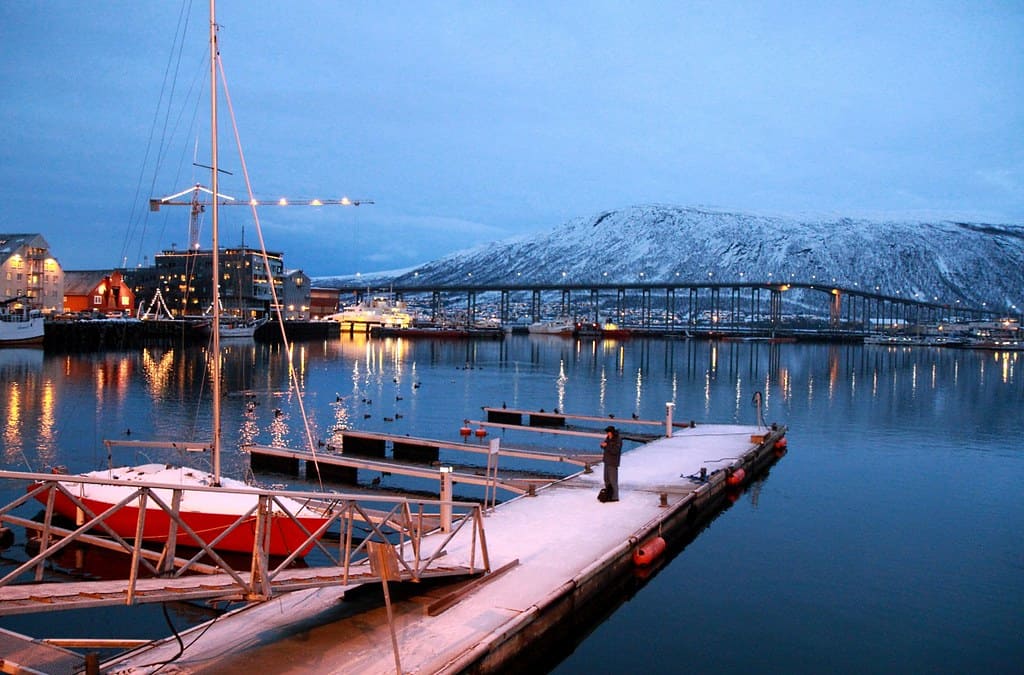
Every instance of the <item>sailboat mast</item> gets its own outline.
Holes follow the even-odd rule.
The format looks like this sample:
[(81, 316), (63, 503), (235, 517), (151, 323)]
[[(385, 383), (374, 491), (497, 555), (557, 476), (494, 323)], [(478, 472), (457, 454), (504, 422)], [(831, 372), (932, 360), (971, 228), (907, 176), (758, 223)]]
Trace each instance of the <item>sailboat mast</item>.
[(211, 138), (212, 228), (212, 267), (213, 323), (211, 337), (212, 369), (211, 373), (212, 381), (211, 395), (213, 400), (212, 417), (212, 452), (214, 483), (220, 485), (221, 474), (220, 457), (221, 433), (221, 384), (220, 315), (219, 275), (218, 198), (219, 193), (218, 178), (217, 94), (217, 28), (215, 10), (215, 0), (210, 0), (210, 58)]

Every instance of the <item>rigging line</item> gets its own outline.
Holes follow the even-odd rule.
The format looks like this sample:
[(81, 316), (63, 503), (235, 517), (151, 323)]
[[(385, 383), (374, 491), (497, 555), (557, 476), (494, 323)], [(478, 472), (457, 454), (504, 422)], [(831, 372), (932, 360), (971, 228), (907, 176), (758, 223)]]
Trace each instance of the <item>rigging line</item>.
[(290, 383), (295, 387), (300, 414), (303, 422), (303, 428), (309, 450), (312, 454), (317, 473), (317, 479), (321, 492), (324, 488), (317, 457), (316, 446), (312, 434), (297, 373), (294, 366), (292, 349), (286, 335), (281, 300), (278, 295), (266, 249), (263, 233), (256, 206), (256, 201), (243, 151), (237, 124), (223, 66), (223, 61), (218, 50), (215, 57), (220, 76), (225, 99), (227, 104), (233, 133), (252, 214), (265, 270), (271, 291), (272, 302), (280, 330), (285, 355), (287, 359)]
[[(137, 182), (135, 194), (132, 200), (128, 226), (119, 259), (126, 266), (127, 251), (136, 220), (136, 210), (140, 202), (139, 196), (145, 171), (152, 148), (157, 125), (166, 95), (167, 104), (161, 136), (160, 147), (164, 144), (166, 137), (166, 119), (170, 112), (170, 103), (172, 99), (187, 31), (191, 0), (182, 3), (178, 19), (178, 25), (165, 68), (160, 94), (154, 113), (151, 128)], [(141, 255), (145, 230), (143, 226), (143, 232), (140, 236), (137, 257)], [(171, 81), (170, 93), (166, 91), (169, 77)], [(156, 170), (154, 170), (151, 186), (155, 182)], [(177, 43), (177, 58), (175, 58), (175, 47)], [(172, 75), (172, 61), (174, 66)], [(156, 165), (159, 166), (159, 158)]]
[[(188, 102), (193, 101), (191, 107), (192, 113), (190, 122), (187, 126), (186, 137), (191, 135), (191, 131), (197, 128), (197, 121), (201, 107), (201, 95), (197, 90), (199, 84), (207, 70), (207, 56), (205, 52), (200, 59), (198, 66), (186, 92), (170, 133), (165, 135), (168, 139), (176, 137), (179, 129), (183, 126), (182, 122), (189, 107)], [(155, 189), (159, 168), (164, 165), (171, 144), (169, 140), (165, 140), (159, 153), (150, 186), (150, 195), (155, 194)], [(182, 174), (182, 168), (187, 165), (186, 159), (188, 150), (188, 143), (183, 143), (172, 185), (178, 185)], [(157, 236), (157, 241), (162, 241), (168, 220), (165, 216)], [(140, 238), (138, 255), (140, 255), (144, 244), (144, 238)], [(147, 223), (150, 211), (146, 211)]]
[[(187, 127), (186, 137), (192, 135), (191, 131), (197, 129), (197, 121), (201, 107), (201, 95), (196, 92), (197, 86), (207, 68), (207, 58), (205, 53), (185, 97), (186, 101), (193, 100), (191, 121)], [(177, 164), (177, 170), (171, 184), (180, 185), (183, 168), (194, 166), (185, 160), (189, 149), (188, 143), (182, 143), (182, 149)], [(170, 136), (175, 136), (185, 114), (187, 106), (183, 104)], [(163, 239), (169, 218), (166, 214), (161, 222), (162, 224), (156, 238), (158, 242)], [(154, 172), (150, 190), (151, 194), (155, 194), (156, 172)], [(193, 173), (189, 180), (193, 184), (197, 182)], [(140, 256), (143, 242), (140, 239)], [(158, 162), (163, 164), (163, 154)]]

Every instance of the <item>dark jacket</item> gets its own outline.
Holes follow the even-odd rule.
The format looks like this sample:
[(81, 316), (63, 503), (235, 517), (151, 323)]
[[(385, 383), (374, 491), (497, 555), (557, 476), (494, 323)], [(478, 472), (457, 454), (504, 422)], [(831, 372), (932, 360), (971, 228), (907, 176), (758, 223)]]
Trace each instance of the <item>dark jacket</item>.
[(622, 441), (618, 432), (611, 432), (610, 437), (606, 437), (605, 441), (603, 441), (601, 445), (603, 449), (603, 461), (606, 465), (618, 467), (620, 464), (620, 459), (622, 447)]

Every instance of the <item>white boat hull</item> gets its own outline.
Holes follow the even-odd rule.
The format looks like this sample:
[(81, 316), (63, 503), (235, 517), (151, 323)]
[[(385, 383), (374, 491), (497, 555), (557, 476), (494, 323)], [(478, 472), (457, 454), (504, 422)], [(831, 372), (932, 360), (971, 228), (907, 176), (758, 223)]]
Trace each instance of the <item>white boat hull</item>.
[(0, 321), (0, 346), (9, 346), (43, 343), (45, 329), (43, 316), (34, 316), (24, 319), (12, 315), (3, 317)]

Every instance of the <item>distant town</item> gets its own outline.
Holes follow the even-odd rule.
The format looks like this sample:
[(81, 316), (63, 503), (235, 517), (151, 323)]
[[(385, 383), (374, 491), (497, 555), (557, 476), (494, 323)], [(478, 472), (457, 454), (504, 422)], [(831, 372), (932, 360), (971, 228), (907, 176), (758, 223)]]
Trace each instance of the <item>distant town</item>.
[[(265, 322), (278, 307), (285, 322), (316, 322), (328, 319), (341, 331), (439, 337), (464, 336), (491, 337), (504, 332), (517, 332), (622, 338), (634, 335), (782, 340), (827, 338), (889, 345), (980, 346), (987, 348), (1020, 349), (1020, 317), (1004, 317), (989, 311), (888, 297), (856, 289), (825, 288), (811, 284), (716, 283), (659, 285), (655, 282), (635, 286), (620, 284), (570, 286), (411, 288), (314, 287), (311, 278), (300, 269), (287, 270), (281, 253), (244, 247), (227, 247), (218, 255), (220, 315), (236, 321)], [(9, 315), (14, 307), (45, 317), (51, 322), (91, 319), (159, 319), (176, 321), (209, 317), (213, 306), (213, 253), (210, 249), (163, 250), (148, 267), (64, 271), (42, 234), (0, 234), (0, 300)], [(804, 298), (784, 308), (783, 296)]]

